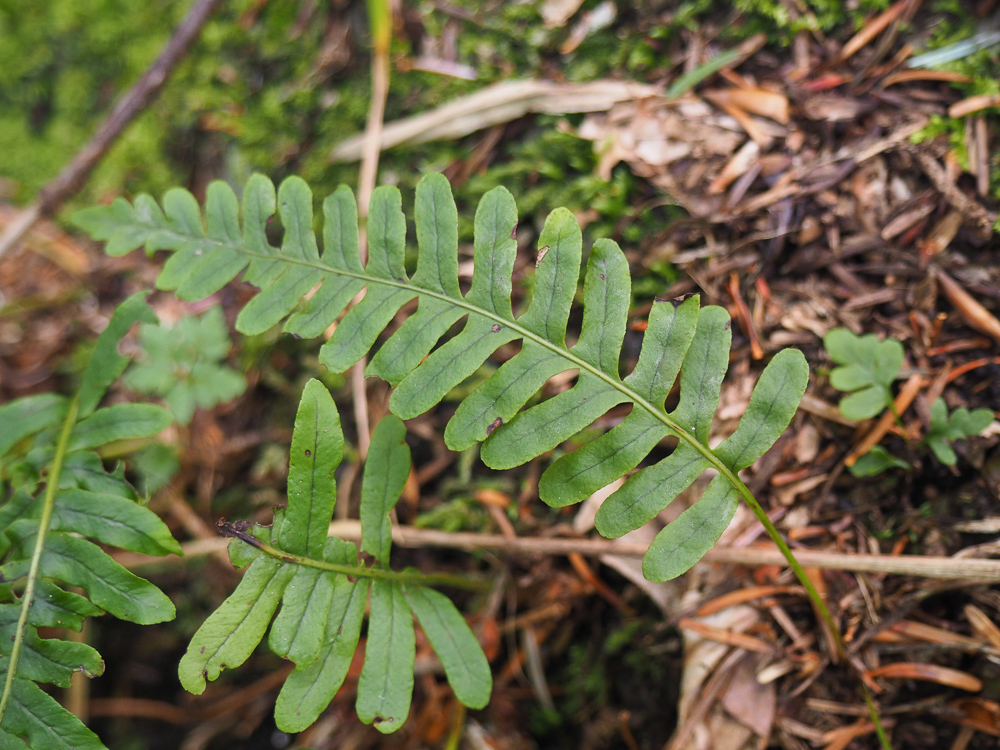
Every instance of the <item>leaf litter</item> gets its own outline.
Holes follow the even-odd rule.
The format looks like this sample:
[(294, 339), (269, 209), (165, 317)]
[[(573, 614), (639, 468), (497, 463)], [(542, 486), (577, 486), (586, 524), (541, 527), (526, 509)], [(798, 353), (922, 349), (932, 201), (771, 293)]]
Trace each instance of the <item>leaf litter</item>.
[[(988, 231), (996, 218), (987, 144), (996, 145), (996, 123), (983, 100), (970, 101), (930, 71), (900, 69), (907, 28), (897, 25), (915, 4), (902, 2), (887, 16), (874, 13), (858, 35), (799, 32), (790, 48), (766, 48), (707, 77), (673, 100), (664, 95), (677, 70), (623, 99), (565, 120), (565, 129), (595, 143), (598, 177), (610, 179), (624, 168), (640, 179), (647, 208), (670, 202), (686, 212), (630, 249), (633, 275), (651, 272), (654, 262), (672, 262), (683, 272), (658, 295), (667, 298), (698, 291), (710, 302), (731, 307), (737, 350), (721, 399), (726, 413), (738, 414), (750, 397), (743, 380), (779, 347), (800, 346), (813, 366), (808, 398), (785, 439), (745, 473), (751, 488), (767, 499), (777, 525), (802, 549), (887, 555), (988, 556), (1000, 478), (997, 435), (954, 441), (955, 467), (945, 467), (920, 445), (929, 436), (937, 396), (949, 410), (997, 409), (998, 269)], [(538, 716), (532, 682), (543, 678), (556, 706), (576, 706), (574, 719), (591, 746), (661, 747), (674, 729), (694, 746), (756, 747), (768, 741), (783, 747), (878, 747), (858, 687), (858, 676), (870, 684), (895, 747), (991, 747), (1000, 732), (999, 696), (980, 686), (996, 676), (998, 600), (994, 585), (971, 582), (931, 583), (915, 577), (829, 571), (818, 575), (847, 645), (847, 662), (834, 664), (807, 601), (777, 566), (702, 564), (686, 577), (666, 620), (641, 631), (661, 610), (643, 610), (641, 587), (599, 567), (592, 572), (643, 616), (627, 619), (574, 567), (551, 557), (503, 556), (498, 563), (511, 583), (507, 592), (472, 609), (480, 632), (531, 632), (493, 649), (494, 672), (501, 675), (491, 706), (464, 725), (468, 746), (552, 747), (552, 725)], [(151, 278), (141, 259), (105, 261), (94, 250), (42, 229), (31, 235), (30, 249), (0, 262), (4, 299), (1, 388), (5, 399), (43, 390), (58, 377), (73, 341), (98, 331), (125, 272)], [(212, 497), (254, 463), (261, 478), (248, 488), (261, 518), (275, 502), (282, 467), (268, 466), (257, 449), (289, 421), (267, 416), (263, 400), (296, 392), (311, 366), (296, 363), (303, 349), (271, 341), (252, 355), (265, 365), (244, 412), (223, 406), (197, 414), (193, 429), (215, 446), (212, 459), (188, 449), (173, 490), (181, 499), (165, 505), (176, 537), (206, 541), (221, 500)], [(402, 523), (487, 486), (509, 500), (504, 513), (518, 537), (573, 535), (569, 521), (537, 504), (537, 464), (514, 479), (488, 476), (429, 437), (441, 434), (447, 413), (434, 412), (414, 420), (416, 474), (422, 489), (411, 511), (400, 509)], [(900, 378), (891, 388), (899, 417), (886, 410), (871, 423), (844, 424), (821, 337), (839, 327), (901, 343), (905, 352)], [(212, 686), (206, 699), (178, 716), (173, 696), (143, 714), (110, 696), (92, 699), (92, 716), (127, 715), (171, 721), (191, 740), (200, 728), (206, 747), (225, 747), (223, 735), (249, 736), (264, 727), (268, 709), (226, 719), (227, 713), (274, 695), (284, 676), (261, 659), (258, 682)], [(612, 635), (635, 624), (640, 635), (619, 636), (651, 663), (671, 668), (682, 713), (663, 709), (664, 693), (635, 687), (651, 677), (635, 667), (610, 695), (569, 678), (596, 677), (582, 665), (600, 661)], [(345, 695), (297, 745), (323, 747), (336, 730), (337, 746), (382, 747), (345, 712), (353, 698)], [(843, 471), (846, 460), (878, 430), (876, 444), (911, 465), (859, 481)], [(458, 722), (458, 703), (440, 695), (428, 644), (417, 639), (418, 700)], [(683, 33), (674, 48), (694, 70), (725, 51), (696, 32)], [(750, 552), (762, 543), (760, 532), (741, 513), (722, 542)], [(917, 137), (936, 117), (969, 117), (958, 139)], [(475, 504), (455, 504), (460, 526), (490, 532), (499, 524)], [(759, 596), (702, 616), (699, 608), (745, 590)], [(518, 104), (507, 119), (492, 115), (482, 124), (506, 128), (539, 108)], [(683, 665), (696, 663), (695, 635), (715, 651), (697, 676)], [(445, 736), (425, 718), (405, 747)], [(581, 4), (553, 3), (550, 10), (572, 27)], [(439, 555), (411, 549), (411, 564), (441, 567)], [(207, 581), (205, 598), (220, 597), (229, 584)], [(526, 676), (528, 659), (540, 659), (546, 674)], [(176, 510), (186, 493), (197, 500), (194, 513)], [(581, 112), (556, 100), (541, 112)], [(220, 302), (247, 294), (236, 285), (221, 293)], [(496, 140), (481, 163), (500, 157)], [(346, 679), (356, 685), (361, 669), (355, 664)], [(219, 566), (212, 571), (227, 582), (232, 574)], [(718, 440), (736, 425), (720, 422)], [(912, 382), (907, 409), (898, 401)]]

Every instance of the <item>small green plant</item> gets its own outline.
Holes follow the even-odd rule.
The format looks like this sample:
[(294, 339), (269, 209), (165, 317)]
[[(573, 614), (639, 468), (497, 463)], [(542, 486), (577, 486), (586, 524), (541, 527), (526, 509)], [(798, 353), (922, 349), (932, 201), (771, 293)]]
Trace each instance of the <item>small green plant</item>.
[(337, 410), (327, 389), (314, 379), (305, 387), (295, 423), (290, 456), (287, 508), (276, 511), (273, 527), (246, 528), (237, 523), (224, 525), (224, 533), (236, 537), (229, 548), (235, 566), (249, 567), (235, 592), (206, 621), (192, 639), (178, 670), (184, 688), (198, 695), (224, 668), (242, 665), (260, 641), (280, 601), (282, 608), (271, 628), (268, 643), (273, 652), (294, 662), (297, 668), (287, 677), (274, 709), (278, 728), (295, 733), (310, 726), (331, 701), (347, 675), (359, 638), (366, 602), (371, 598), (365, 658), (357, 689), (357, 714), (386, 734), (401, 728), (408, 714), (413, 685), (414, 614), (438, 655), (458, 699), (468, 707), (481, 708), (488, 702), (492, 684), (491, 669), (474, 635), (452, 602), (427, 584), (468, 585), (476, 583), (460, 576), (430, 575), (413, 570), (397, 572), (390, 569), (391, 527), (389, 516), (399, 497), (412, 465), (402, 421), (391, 415), (382, 420), (373, 433), (361, 491), (361, 553), (373, 560), (371, 565), (359, 564), (356, 544), (327, 536), (336, 497), (334, 473), (342, 458), (344, 443)]
[(893, 339), (879, 341), (873, 333), (860, 336), (845, 328), (836, 328), (828, 332), (823, 339), (827, 354), (838, 366), (830, 372), (830, 383), (835, 389), (851, 394), (841, 399), (839, 406), (841, 413), (850, 420), (863, 420), (876, 416), (887, 408), (893, 409), (892, 384), (899, 374), (903, 361), (904, 351), (901, 343)]
[(124, 480), (122, 468), (107, 472), (96, 450), (112, 442), (151, 437), (172, 423), (170, 412), (150, 404), (119, 404), (98, 409), (104, 391), (120, 376), (128, 361), (116, 351), (117, 343), (136, 320), (156, 321), (140, 293), (122, 303), (97, 341), (76, 396), (71, 399), (51, 393), (17, 399), (0, 408), (0, 469), (4, 494), (0, 517), (0, 670), (5, 676), (0, 704), (0, 745), (4, 748), (33, 747), (48, 750), (96, 750), (104, 747), (96, 736), (35, 683), (69, 687), (73, 671), (92, 676), (103, 673), (104, 664), (96, 650), (86, 644), (39, 637), (38, 628), (67, 628), (79, 631), (85, 618), (105, 613), (143, 625), (173, 619), (174, 606), (162, 591), (115, 562), (96, 542), (154, 556), (182, 552), (164, 523), (140, 502), (133, 488)]
[(859, 457), (855, 463), (847, 468), (854, 477), (859, 478), (874, 476), (893, 468), (910, 469), (912, 465), (891, 453), (880, 445), (876, 445), (868, 452)]
[[(176, 188), (165, 195), (162, 209), (149, 195), (79, 212), (75, 220), (115, 256), (139, 248), (173, 250), (156, 284), (189, 300), (209, 296), (241, 273), (262, 291), (241, 310), (235, 326), (245, 334), (261, 333), (285, 319), (284, 330), (311, 339), (328, 329), (358, 292), (367, 289), (364, 299), (344, 315), (331, 339), (320, 350), (320, 362), (341, 373), (367, 354), (404, 304), (418, 298), (418, 310), (379, 348), (366, 369), (395, 386), (389, 409), (404, 420), (426, 412), (474, 373), (500, 345), (520, 339), (522, 350), (462, 401), (445, 431), (445, 441), (452, 450), (464, 450), (482, 441), (481, 459), (493, 469), (509, 469), (549, 452), (619, 403), (632, 403), (633, 411), (617, 428), (549, 467), (538, 486), (542, 500), (556, 507), (576, 503), (634, 469), (664, 437), (675, 436), (680, 444), (669, 457), (632, 475), (604, 505), (597, 524), (601, 532), (615, 537), (647, 522), (709, 467), (720, 472), (701, 500), (660, 533), (644, 559), (645, 575), (663, 581), (685, 572), (712, 547), (728, 524), (742, 495), (780, 546), (785, 544), (737, 473), (757, 460), (778, 438), (794, 415), (808, 379), (808, 366), (798, 350), (779, 351), (764, 370), (737, 431), (713, 451), (707, 443), (729, 357), (732, 321), (721, 307), (700, 308), (697, 296), (681, 304), (655, 300), (635, 371), (623, 379), (618, 371), (631, 288), (627, 259), (614, 241), (598, 240), (590, 250), (583, 291), (584, 313), (580, 337), (572, 349), (565, 344), (570, 307), (576, 293), (582, 256), (581, 228), (569, 210), (558, 209), (549, 216), (540, 235), (532, 302), (517, 319), (510, 304), (518, 218), (512, 195), (502, 187), (485, 194), (475, 216), (473, 285), (466, 296), (458, 288), (457, 212), (447, 179), (435, 173), (422, 178), (416, 192), (417, 267), (411, 279), (403, 268), (406, 227), (399, 190), (382, 186), (373, 192), (368, 221), (368, 263), (362, 266), (358, 248), (358, 215), (353, 193), (343, 186), (324, 201), (324, 249), (321, 255), (313, 229), (312, 193), (300, 178), (287, 178), (278, 190), (259, 174), (246, 183), (242, 205), (225, 182), (211, 184), (203, 216), (192, 194)], [(522, 408), (550, 377), (568, 370), (580, 371), (575, 387), (527, 409)], [(264, 229), (277, 208), (285, 232), (280, 250), (269, 243)], [(677, 409), (666, 413), (663, 402), (679, 374), (682, 394)], [(464, 317), (464, 330), (435, 348), (439, 338)], [(302, 298), (319, 283), (321, 287), (303, 305)]]
[[(462, 398), (444, 436), (449, 448), (462, 451), (481, 443), (481, 459), (493, 469), (507, 469), (545, 455), (619, 404), (632, 404), (632, 412), (615, 428), (552, 462), (539, 481), (540, 498), (555, 508), (578, 502), (629, 473), (626, 483), (604, 503), (596, 521), (601, 534), (619, 536), (651, 519), (708, 468), (718, 472), (701, 499), (660, 532), (646, 554), (642, 569), (650, 580), (667, 580), (687, 571), (716, 543), (743, 497), (773, 539), (833, 630), (828, 610), (769, 518), (738, 476), (775, 443), (796, 411), (808, 379), (808, 365), (796, 349), (778, 352), (763, 371), (736, 431), (713, 450), (707, 443), (729, 359), (732, 321), (721, 307), (700, 307), (699, 299), (654, 301), (637, 364), (624, 379), (618, 371), (631, 290), (628, 262), (614, 241), (598, 240), (590, 250), (583, 287), (583, 319), (577, 342), (567, 347), (567, 328), (583, 257), (580, 225), (566, 208), (551, 213), (540, 234), (531, 303), (515, 318), (511, 300), (517, 221), (513, 197), (502, 187), (487, 192), (476, 211), (472, 287), (464, 296), (459, 288), (457, 211), (447, 179), (432, 173), (416, 189), (417, 264), (412, 278), (405, 272), (406, 225), (398, 189), (384, 186), (373, 191), (369, 212), (367, 265), (360, 258), (357, 207), (352, 192), (343, 186), (324, 201), (323, 253), (313, 232), (312, 195), (303, 180), (289, 177), (278, 190), (261, 175), (249, 179), (241, 204), (226, 183), (210, 185), (204, 215), (190, 192), (169, 190), (161, 206), (148, 196), (80, 212), (75, 220), (117, 256), (139, 248), (173, 251), (156, 284), (192, 301), (213, 294), (239, 274), (262, 290), (240, 311), (235, 327), (245, 334), (259, 334), (284, 320), (284, 331), (315, 339), (339, 319), (334, 335), (320, 348), (320, 362), (340, 373), (369, 353), (405, 303), (417, 298), (419, 307), (378, 347), (366, 370), (394, 385), (389, 416), (377, 426), (369, 453), (361, 502), (362, 550), (374, 559), (374, 565), (357, 564), (355, 547), (326, 535), (335, 497), (333, 477), (342, 446), (338, 416), (326, 389), (313, 381), (303, 396), (294, 432), (287, 509), (276, 513), (272, 529), (227, 524), (233, 562), (248, 569), (236, 592), (200, 628), (180, 665), (181, 684), (197, 694), (226, 667), (243, 663), (262, 638), (279, 603), (283, 604), (268, 638), (271, 649), (297, 664), (280, 694), (275, 716), (282, 730), (299, 731), (316, 719), (341, 684), (358, 640), (367, 591), (372, 601), (365, 661), (358, 688), (358, 715), (385, 732), (396, 730), (407, 716), (412, 686), (413, 634), (411, 613), (415, 613), (442, 661), (458, 698), (471, 707), (484, 705), (489, 696), (489, 669), (467, 626), (447, 598), (425, 587), (435, 582), (457, 584), (464, 579), (388, 569), (390, 530), (388, 515), (410, 470), (402, 420), (426, 412), (478, 371), (499, 346), (520, 339), (521, 350)], [(549, 378), (572, 369), (580, 373), (571, 389), (526, 408)], [(667, 458), (632, 472), (661, 441), (672, 436), (678, 445)], [(271, 245), (264, 231), (276, 210), (285, 231), (280, 249)], [(666, 412), (665, 399), (678, 379), (681, 393), (677, 408)], [(364, 289), (363, 300), (344, 314), (345, 307)], [(462, 331), (438, 343), (463, 318)]]
[(124, 376), (124, 384), (137, 392), (162, 398), (179, 423), (186, 424), (191, 421), (196, 407), (209, 408), (237, 397), (246, 390), (246, 378), (223, 363), (232, 346), (221, 308), (213, 307), (200, 317), (185, 316), (171, 326), (163, 323), (140, 325), (139, 340), (142, 350)]
[(956, 464), (957, 457), (951, 445), (952, 441), (958, 440), (978, 435), (990, 425), (994, 419), (994, 414), (991, 410), (983, 408), (970, 411), (963, 407), (956, 408), (949, 416), (946, 404), (942, 398), (937, 398), (931, 406), (929, 429), (924, 441), (941, 463), (951, 466)]

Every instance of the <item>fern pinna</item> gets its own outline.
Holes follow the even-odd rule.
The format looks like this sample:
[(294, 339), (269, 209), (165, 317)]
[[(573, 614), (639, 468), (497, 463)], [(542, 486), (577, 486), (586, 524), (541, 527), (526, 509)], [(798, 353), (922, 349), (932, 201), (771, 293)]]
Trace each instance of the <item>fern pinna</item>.
[[(448, 446), (459, 451), (483, 440), (483, 462), (497, 470), (515, 466), (548, 452), (619, 403), (632, 403), (630, 416), (604, 436), (550, 465), (539, 487), (542, 499), (555, 507), (573, 503), (632, 471), (665, 436), (676, 436), (679, 447), (667, 458), (634, 473), (600, 510), (597, 529), (608, 536), (620, 535), (650, 520), (708, 467), (720, 472), (701, 499), (659, 534), (642, 563), (647, 577), (662, 581), (686, 571), (714, 544), (731, 519), (740, 495), (764, 516), (737, 473), (758, 459), (784, 430), (797, 408), (809, 375), (804, 357), (796, 350), (779, 351), (764, 370), (736, 432), (713, 450), (706, 444), (730, 350), (730, 318), (720, 307), (700, 308), (697, 297), (679, 304), (659, 299), (653, 305), (638, 364), (624, 380), (618, 372), (630, 293), (630, 275), (625, 257), (614, 241), (598, 240), (589, 251), (583, 294), (583, 323), (577, 343), (566, 346), (567, 323), (582, 260), (582, 232), (570, 211), (559, 208), (549, 216), (540, 235), (533, 296), (526, 310), (515, 319), (511, 302), (517, 216), (513, 196), (501, 187), (484, 195), (475, 217), (473, 280), (468, 295), (461, 294), (458, 278), (457, 211), (446, 178), (431, 173), (417, 186), (415, 212), (418, 258), (412, 278), (404, 270), (406, 227), (399, 190), (383, 186), (373, 192), (367, 226), (368, 261), (363, 265), (358, 251), (358, 210), (351, 191), (343, 186), (323, 202), (323, 252), (314, 236), (312, 194), (301, 178), (287, 178), (276, 193), (271, 181), (256, 175), (247, 182), (242, 204), (224, 182), (210, 185), (203, 218), (195, 199), (182, 189), (168, 191), (161, 207), (149, 196), (82, 211), (75, 220), (115, 256), (142, 246), (173, 251), (158, 280), (159, 288), (175, 290), (183, 299), (199, 299), (215, 292), (239, 274), (262, 290), (241, 310), (236, 327), (246, 334), (259, 333), (284, 320), (285, 331), (304, 337), (320, 336), (363, 289), (366, 296), (344, 315), (319, 357), (333, 371), (343, 371), (366, 355), (403, 305), (416, 297), (419, 308), (378, 348), (366, 371), (395, 385), (389, 408), (402, 419), (413, 418), (434, 406), (503, 344), (520, 339), (522, 348), (459, 406), (444, 435)], [(548, 378), (568, 370), (580, 371), (574, 387), (527, 409), (521, 410)], [(278, 249), (267, 241), (266, 225), (277, 208), (285, 232)], [(663, 403), (679, 374), (680, 404), (668, 414)], [(462, 332), (436, 346), (445, 333), (464, 317)]]
[(67, 628), (79, 631), (85, 618), (106, 613), (141, 625), (172, 620), (175, 608), (163, 592), (115, 562), (96, 542), (154, 556), (182, 552), (164, 523), (141, 503), (120, 468), (109, 474), (95, 449), (110, 442), (155, 436), (173, 421), (169, 411), (149, 404), (119, 404), (97, 409), (104, 392), (120, 376), (128, 361), (116, 351), (118, 342), (135, 321), (157, 321), (140, 293), (122, 303), (97, 341), (76, 396), (72, 400), (52, 393), (21, 398), (0, 407), (0, 475), (3, 479), (0, 530), (0, 668), (5, 677), (0, 705), (0, 748), (30, 747), (51, 750), (94, 750), (105, 747), (94, 734), (35, 683), (69, 687), (73, 671), (93, 676), (103, 673), (104, 664), (96, 650), (86, 644), (39, 637), (38, 628)]
[(272, 527), (244, 528), (237, 524), (223, 524), (224, 533), (236, 537), (229, 550), (236, 567), (249, 567), (236, 590), (197, 631), (178, 667), (182, 686), (197, 694), (225, 668), (243, 664), (261, 640), (280, 601), (282, 607), (271, 628), (268, 642), (272, 651), (296, 664), (280, 691), (275, 710), (276, 726), (289, 733), (305, 730), (324, 711), (345, 680), (359, 640), (366, 603), (371, 599), (364, 663), (357, 685), (357, 716), (387, 734), (401, 727), (409, 713), (415, 655), (414, 614), (438, 656), (458, 699), (470, 707), (483, 708), (493, 688), (490, 667), (470, 628), (450, 600), (425, 584), (467, 585), (474, 582), (462, 577), (390, 570), (391, 524), (389, 516), (409, 475), (411, 461), (403, 423), (390, 414), (374, 430), (363, 479), (361, 498), (361, 552), (372, 560), (372, 566), (359, 565), (356, 544), (327, 535), (336, 497), (334, 473), (342, 458), (344, 442), (337, 411), (329, 392), (318, 380), (311, 380), (303, 392), (293, 432), (286, 509), (276, 511)]

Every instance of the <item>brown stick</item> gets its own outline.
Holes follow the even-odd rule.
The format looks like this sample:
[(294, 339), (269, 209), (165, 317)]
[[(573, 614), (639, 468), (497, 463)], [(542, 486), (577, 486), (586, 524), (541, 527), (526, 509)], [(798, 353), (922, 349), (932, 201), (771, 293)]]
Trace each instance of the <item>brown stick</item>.
[(120, 98), (99, 130), (91, 140), (62, 171), (58, 176), (42, 189), (34, 205), (24, 210), (25, 220), (14, 222), (0, 238), (0, 257), (23, 238), (37, 220), (52, 213), (70, 196), (79, 190), (91, 172), (134, 118), (140, 113), (158, 96), (176, 65), (181, 61), (204, 25), (222, 0), (198, 0), (178, 27), (161, 54), (125, 95)]
[[(488, 549), (507, 554), (566, 555), (573, 553), (590, 556), (611, 555), (627, 557), (643, 557), (648, 545), (601, 539), (520, 537), (512, 539), (501, 535), (489, 535), (464, 532), (449, 532), (398, 526), (393, 528), (393, 543), (405, 547), (439, 547), (474, 551)], [(941, 579), (975, 579), (983, 581), (1000, 581), (1000, 560), (978, 558), (907, 555), (880, 555), (845, 553), (830, 551), (794, 549), (795, 555), (804, 567), (859, 572), (882, 573)], [(705, 555), (705, 562), (749, 566), (787, 566), (787, 561), (778, 549), (771, 547), (747, 547), (741, 548), (717, 546)], [(117, 553), (114, 557), (118, 563), (133, 569), (149, 565), (165, 565), (210, 554), (226, 546), (226, 539), (196, 541), (182, 544), (186, 557), (171, 556), (156, 558), (134, 553)], [(329, 530), (330, 535), (353, 541), (360, 540), (360, 522), (356, 520), (339, 520), (332, 523)]]

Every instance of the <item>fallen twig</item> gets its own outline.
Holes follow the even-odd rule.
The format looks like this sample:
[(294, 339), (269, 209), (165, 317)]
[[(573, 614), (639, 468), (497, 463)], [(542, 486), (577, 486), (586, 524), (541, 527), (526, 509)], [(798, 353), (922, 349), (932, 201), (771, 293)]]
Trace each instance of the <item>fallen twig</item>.
[(41, 190), (35, 203), (24, 210), (16, 221), (11, 224), (0, 238), (0, 257), (21, 240), (38, 219), (51, 214), (70, 196), (76, 192), (131, 121), (153, 101), (163, 88), (173, 70), (182, 59), (221, 0), (198, 0), (181, 23), (159, 56), (143, 75), (117, 103), (97, 133), (61, 173)]

